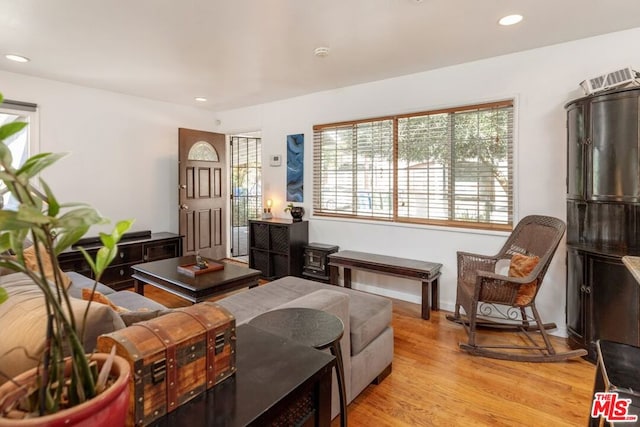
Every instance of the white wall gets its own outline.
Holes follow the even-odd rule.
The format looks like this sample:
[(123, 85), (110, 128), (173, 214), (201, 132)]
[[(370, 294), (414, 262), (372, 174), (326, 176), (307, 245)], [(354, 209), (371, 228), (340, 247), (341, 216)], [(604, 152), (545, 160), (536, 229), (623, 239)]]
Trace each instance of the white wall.
[[(535, 212), (565, 218), (565, 196), (566, 144), (564, 103), (582, 95), (577, 84), (585, 78), (626, 66), (640, 67), (640, 52), (636, 47), (640, 34), (640, 28), (627, 31), (397, 78), (344, 88), (247, 108), (217, 113), (92, 89), (0, 71), (0, 89), (7, 98), (39, 104), (40, 151), (72, 152), (44, 175), (62, 201), (88, 201), (113, 220), (136, 217), (136, 230), (177, 231), (177, 128), (184, 127), (230, 134), (260, 130), (263, 138), (263, 164), (267, 165), (270, 154), (286, 154), (286, 134), (304, 133), (307, 142), (305, 153), (305, 208), (310, 214), (312, 195), (312, 126), (316, 124), (424, 110), (514, 97), (516, 102), (515, 177), (516, 199), (516, 219)], [(486, 233), (430, 227), (391, 225), (360, 221), (340, 221), (316, 218), (309, 215), (311, 241), (337, 244), (344, 248), (444, 263), (441, 285), (441, 307), (452, 310), (455, 299), (455, 252), (459, 250), (494, 253), (504, 240), (504, 233)], [(543, 319), (561, 324), (560, 333), (564, 332), (565, 282), (565, 247), (562, 243), (538, 300)], [(355, 287), (415, 302), (420, 301), (420, 285), (416, 282), (354, 272)], [(265, 197), (275, 200), (274, 213), (284, 217), (286, 168), (265, 166), (263, 173)]]
[[(475, 103), (514, 97), (516, 101), (515, 170), (516, 220), (528, 214), (545, 214), (565, 218), (566, 137), (564, 103), (583, 94), (577, 86), (582, 79), (627, 66), (640, 67), (640, 52), (637, 48), (640, 32), (639, 28), (631, 30), (397, 78), (334, 90), (238, 110), (222, 112), (216, 116), (221, 120), (220, 132), (232, 132), (261, 129), (263, 138), (263, 164), (268, 165), (268, 156), (272, 154), (286, 155), (286, 134), (305, 133), (305, 208), (310, 214), (312, 202), (312, 125)], [(441, 286), (441, 308), (452, 310), (455, 299), (455, 251), (460, 250), (493, 254), (504, 241), (504, 233), (483, 233), (432, 227), (391, 225), (368, 222), (328, 220), (307, 215), (310, 220), (310, 239), (317, 242), (337, 244), (343, 249), (360, 250), (443, 263)], [(538, 306), (545, 321), (554, 321), (560, 326), (558, 333), (565, 334), (565, 246), (562, 242), (538, 299)], [(420, 300), (420, 283), (364, 273), (354, 272), (354, 287), (415, 302)], [(286, 167), (266, 167), (263, 171), (265, 197), (275, 200), (274, 213), (279, 216), (286, 216), (283, 212), (286, 181)]]
[(11, 73), (0, 71), (0, 90), (5, 98), (39, 104), (40, 152), (69, 152), (69, 156), (61, 160), (43, 175), (61, 202), (79, 201), (90, 203), (113, 222), (127, 218), (135, 218), (134, 230), (178, 231), (177, 197), (178, 173), (178, 128), (182, 127), (210, 131), (214, 128), (214, 117), (210, 111), (165, 103)]

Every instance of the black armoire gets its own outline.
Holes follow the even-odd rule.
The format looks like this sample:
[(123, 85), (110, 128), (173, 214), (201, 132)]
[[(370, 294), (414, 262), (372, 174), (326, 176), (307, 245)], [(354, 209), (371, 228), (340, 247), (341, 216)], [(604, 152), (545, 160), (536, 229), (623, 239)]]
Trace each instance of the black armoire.
[(620, 260), (625, 255), (640, 255), (640, 87), (611, 91), (574, 100), (566, 104), (567, 116), (567, 294), (566, 315), (569, 345), (574, 348), (586, 348), (589, 352), (587, 359), (595, 360), (595, 341), (605, 339), (640, 346), (640, 286)]

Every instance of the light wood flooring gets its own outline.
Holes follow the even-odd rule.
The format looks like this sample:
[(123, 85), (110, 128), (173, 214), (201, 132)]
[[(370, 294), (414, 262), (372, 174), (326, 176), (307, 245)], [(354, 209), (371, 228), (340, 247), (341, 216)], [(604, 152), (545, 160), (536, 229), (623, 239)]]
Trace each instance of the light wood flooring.
[[(458, 342), (466, 339), (466, 334), (461, 326), (446, 320), (444, 311), (433, 313), (430, 321), (420, 319), (420, 305), (393, 300), (393, 324), (395, 339), (393, 371), (380, 385), (371, 385), (348, 406), (348, 419), (350, 427), (363, 426), (585, 426), (588, 420), (595, 366), (579, 358), (568, 362), (552, 363), (533, 363), (511, 362), (471, 356), (458, 349)], [(166, 306), (175, 307), (189, 305), (187, 301), (146, 285), (144, 294)], [(564, 339), (554, 338), (554, 346), (557, 351), (567, 348)], [(339, 417), (333, 420), (332, 426), (339, 426)]]

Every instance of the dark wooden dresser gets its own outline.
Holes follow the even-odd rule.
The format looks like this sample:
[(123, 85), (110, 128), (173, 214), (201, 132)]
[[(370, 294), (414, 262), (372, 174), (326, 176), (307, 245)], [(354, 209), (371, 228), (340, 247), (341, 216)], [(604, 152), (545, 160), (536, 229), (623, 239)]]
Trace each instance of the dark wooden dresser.
[[(180, 235), (166, 232), (153, 233), (149, 231), (126, 233), (118, 246), (119, 250), (116, 258), (103, 274), (101, 282), (117, 290), (133, 287), (134, 281), (131, 277), (132, 272), (131, 266), (142, 263), (181, 256), (182, 252), (182, 240)], [(61, 253), (58, 258), (62, 271), (74, 271), (94, 279), (92, 271), (78, 248), (82, 247), (93, 257), (102, 245), (98, 237), (82, 239), (72, 248)]]

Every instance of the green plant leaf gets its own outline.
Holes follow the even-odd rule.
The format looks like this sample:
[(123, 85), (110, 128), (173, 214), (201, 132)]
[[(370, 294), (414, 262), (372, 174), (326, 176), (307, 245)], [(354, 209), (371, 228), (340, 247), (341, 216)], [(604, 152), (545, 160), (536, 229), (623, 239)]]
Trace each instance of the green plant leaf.
[(79, 227), (90, 226), (107, 223), (107, 220), (101, 217), (95, 209), (90, 207), (81, 207), (68, 211), (56, 219), (54, 227), (62, 229), (62, 232)]
[(117, 223), (111, 234), (100, 233), (100, 239), (104, 246), (96, 253), (96, 269), (94, 272), (99, 281), (99, 278), (104, 271), (113, 260), (117, 254), (117, 244), (120, 240), (125, 232), (128, 231), (135, 220), (122, 220)]
[(85, 259), (89, 265), (92, 271), (95, 272), (96, 270), (96, 266), (94, 261), (92, 257), (84, 248), (80, 247), (78, 248), (83, 255)]
[(57, 256), (66, 249), (70, 247), (86, 234), (90, 227), (88, 226), (83, 226), (81, 227), (77, 227), (73, 229), (69, 229), (59, 234), (58, 234), (55, 245), (54, 250), (55, 255)]
[[(0, 180), (5, 181), (14, 182), (15, 180), (13, 176), (3, 171), (0, 171)], [(1, 145), (3, 145), (4, 144), (0, 144)]]
[(15, 122), (8, 123), (0, 126), (0, 140), (4, 141), (4, 140), (13, 135), (19, 132), (26, 127), (28, 123), (24, 122), (20, 122), (14, 121)]
[(65, 157), (67, 155), (64, 153), (41, 153), (33, 156), (26, 160), (24, 164), (17, 170), (17, 175), (21, 177), (24, 176), (30, 178), (36, 175), (44, 169), (51, 165), (61, 158)]
[(0, 163), (4, 166), (9, 168), (12, 163), (12, 154), (8, 146), (3, 143), (0, 143)]
[(28, 230), (33, 224), (24, 221), (19, 219), (17, 211), (0, 210), (0, 230)]
[(11, 234), (8, 232), (3, 232), (1, 233), (0, 234), (0, 253), (3, 253), (7, 251), (12, 248), (11, 245)]
[(7, 300), (8, 299), (8, 295), (5, 289), (1, 287), (0, 288), (0, 304)]
[(96, 254), (95, 270), (96, 280), (99, 281), (102, 274), (115, 257), (117, 253), (117, 246), (109, 248), (105, 246), (101, 247)]
[(60, 211), (60, 206), (52, 191), (48, 185), (44, 180), (40, 179), (41, 186), (44, 190), (47, 199), (48, 209), (48, 215), (52, 217), (57, 216)]
[(115, 240), (112, 236), (112, 235), (104, 233), (99, 233), (100, 239), (103, 245), (104, 246), (108, 248), (112, 248), (116, 246), (117, 242)]
[(22, 221), (31, 224), (31, 226), (36, 226), (48, 224), (52, 222), (52, 218), (44, 214), (39, 210), (37, 206), (31, 206), (23, 204), (19, 206), (17, 213), (17, 218)]

